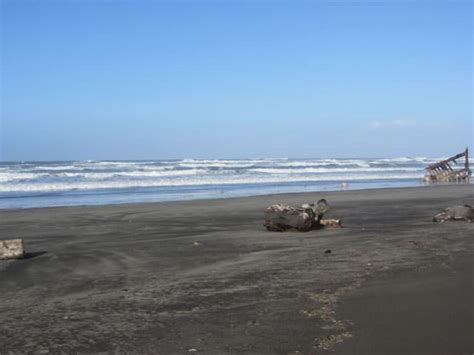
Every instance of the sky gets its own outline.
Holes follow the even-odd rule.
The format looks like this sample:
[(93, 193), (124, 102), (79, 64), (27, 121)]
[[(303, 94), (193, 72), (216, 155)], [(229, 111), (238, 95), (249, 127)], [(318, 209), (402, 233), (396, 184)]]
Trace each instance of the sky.
[(471, 0), (313, 1), (145, 1), (71, 0), (43, 1), (1, 0), (1, 74), (0, 161), (81, 160), (286, 157), (291, 158), (430, 156), (448, 156), (473, 146), (473, 109), (472, 34), (473, 6)]

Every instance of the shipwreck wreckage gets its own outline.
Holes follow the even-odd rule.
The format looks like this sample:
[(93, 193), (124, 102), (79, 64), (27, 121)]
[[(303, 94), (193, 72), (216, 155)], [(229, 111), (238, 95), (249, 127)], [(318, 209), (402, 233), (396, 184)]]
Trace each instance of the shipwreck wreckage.
[[(468, 148), (466, 148), (465, 151), (449, 158), (435, 163), (428, 166), (426, 169), (428, 173), (425, 177), (425, 181), (429, 183), (440, 182), (446, 182), (469, 183), (470, 181), (472, 172), (469, 168), (469, 161)], [(457, 160), (464, 158), (464, 167), (461, 169), (455, 169), (449, 164), (457, 164)]]

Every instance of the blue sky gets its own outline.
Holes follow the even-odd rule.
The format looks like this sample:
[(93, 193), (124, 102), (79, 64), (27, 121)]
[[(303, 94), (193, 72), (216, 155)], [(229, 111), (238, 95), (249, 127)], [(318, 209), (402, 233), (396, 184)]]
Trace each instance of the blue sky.
[(451, 155), (473, 144), (472, 41), (472, 1), (207, 1), (16, 1), (2, 0), (1, 5), (2, 40), (1, 44), (2, 68), (1, 151), (0, 160), (148, 159), (178, 158), (309, 157), (377, 157), (384, 156)]

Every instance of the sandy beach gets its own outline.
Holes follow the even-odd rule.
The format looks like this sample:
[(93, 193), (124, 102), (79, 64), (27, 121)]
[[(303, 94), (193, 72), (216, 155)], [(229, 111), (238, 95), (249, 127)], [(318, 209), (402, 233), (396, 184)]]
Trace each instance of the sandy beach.
[[(201, 353), (206, 354), (327, 354), (471, 354), (474, 350), (474, 277), (474, 223), (432, 223), (432, 217), (447, 206), (474, 203), (473, 186), (463, 185), (277, 195), (217, 200), (119, 205), (0, 210), (0, 239), (24, 238), (28, 254), (24, 260), (0, 261), (0, 353), (28, 353), (127, 352), (165, 354)], [(273, 233), (263, 229), (263, 211), (269, 204), (280, 203), (296, 205), (326, 197), (332, 207), (327, 217), (341, 218), (346, 228), (317, 230), (304, 233), (295, 232)]]

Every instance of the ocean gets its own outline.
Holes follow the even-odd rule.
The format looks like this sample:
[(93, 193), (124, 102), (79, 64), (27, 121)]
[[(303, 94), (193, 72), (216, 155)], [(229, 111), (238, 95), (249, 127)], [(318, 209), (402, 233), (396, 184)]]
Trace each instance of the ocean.
[(21, 208), (78, 205), (91, 205), (223, 198), (294, 192), (333, 191), (342, 189), (342, 182), (350, 189), (380, 188), (418, 186), (423, 184), (424, 168), (429, 164), (444, 158), (408, 157), (394, 158), (364, 159), (224, 159), (209, 160), (197, 159), (132, 161), (77, 161), (55, 162), (0, 162), (0, 208)]

